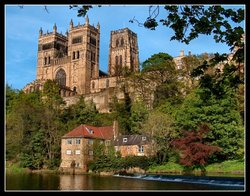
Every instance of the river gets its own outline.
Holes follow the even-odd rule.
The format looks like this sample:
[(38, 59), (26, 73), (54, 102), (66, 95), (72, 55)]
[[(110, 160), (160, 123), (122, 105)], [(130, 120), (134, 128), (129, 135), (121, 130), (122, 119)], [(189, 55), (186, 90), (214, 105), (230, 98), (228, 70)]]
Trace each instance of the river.
[(241, 192), (245, 190), (243, 177), (230, 177), (222, 176), (224, 177), (212, 176), (193, 176), (171, 175), (145, 175), (123, 176), (118, 175), (110, 176), (102, 176), (90, 174), (80, 175), (44, 174), (28, 173), (23, 174), (5, 174), (5, 189), (7, 192), (28, 191), (74, 191), (144, 191), (200, 191), (198, 190), (207, 191), (211, 191), (215, 190), (222, 191), (234, 191)]

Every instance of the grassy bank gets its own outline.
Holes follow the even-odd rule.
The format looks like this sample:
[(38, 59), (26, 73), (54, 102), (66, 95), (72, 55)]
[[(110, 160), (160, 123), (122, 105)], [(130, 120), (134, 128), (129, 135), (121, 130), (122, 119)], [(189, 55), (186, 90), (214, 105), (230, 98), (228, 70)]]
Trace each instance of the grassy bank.
[(240, 173), (244, 173), (244, 162), (242, 161), (233, 160), (231, 161), (225, 161), (221, 163), (217, 163), (211, 164), (206, 167), (206, 170), (211, 173), (220, 173), (218, 172), (227, 173), (236, 173), (234, 174)]
[(18, 162), (16, 163), (12, 163), (14, 162), (7, 161), (6, 164), (6, 173), (14, 174), (29, 173), (51, 173), (49, 174), (54, 173), (58, 173), (58, 170), (57, 169), (53, 170), (46, 169), (36, 170), (30, 170), (32, 169), (24, 168), (20, 167), (19, 163)]
[(175, 163), (169, 162), (163, 165), (153, 166), (151, 166), (147, 171), (147, 172), (152, 173), (182, 173), (183, 169), (184, 168), (180, 165)]
[(30, 172), (30, 170), (26, 168), (21, 168), (19, 165), (19, 163), (8, 162), (7, 160), (6, 165), (6, 173), (18, 174), (23, 173)]
[[(226, 173), (233, 174), (244, 174), (244, 162), (242, 161), (233, 160), (231, 161), (225, 161), (221, 163), (216, 163), (208, 165), (206, 168), (207, 173), (223, 173), (228, 174)], [(169, 162), (163, 165), (155, 166), (151, 166), (148, 170), (147, 172), (152, 173), (172, 173), (179, 174), (183, 173), (183, 166), (182, 166), (178, 164)], [(200, 171), (194, 171), (194, 173), (198, 173)]]

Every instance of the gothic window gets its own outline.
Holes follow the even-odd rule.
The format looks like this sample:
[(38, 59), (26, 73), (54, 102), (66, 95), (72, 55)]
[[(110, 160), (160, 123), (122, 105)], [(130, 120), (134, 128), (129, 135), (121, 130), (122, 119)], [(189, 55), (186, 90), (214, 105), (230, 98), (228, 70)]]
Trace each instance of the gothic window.
[(82, 37), (80, 36), (76, 37), (75, 36), (72, 40), (72, 44), (81, 43), (82, 41)]
[(109, 88), (109, 79), (107, 79), (106, 82), (106, 88)]
[(50, 64), (50, 55), (48, 58), (48, 64)]
[(120, 55), (120, 64), (118, 65), (122, 65), (122, 55)]
[(115, 59), (115, 64), (118, 65), (118, 56), (116, 56)]
[(119, 45), (119, 40), (117, 38), (116, 43), (116, 47), (120, 46)]
[(73, 56), (72, 59), (75, 59), (75, 52), (73, 52)]
[(95, 53), (91, 51), (91, 61), (95, 61)]
[(66, 74), (64, 70), (62, 69), (61, 69), (56, 73), (56, 77), (55, 78), (59, 85), (60, 86), (66, 86)]
[(96, 46), (96, 39), (94, 37), (90, 37), (90, 42), (91, 44)]
[(79, 55), (80, 57), (79, 52), (79, 51), (77, 51), (77, 59), (79, 59)]
[(125, 45), (124, 44), (124, 40), (125, 39), (121, 38), (121, 46)]
[(91, 66), (91, 78), (95, 77), (94, 76), (94, 65), (96, 64), (92, 63)]
[(44, 60), (44, 65), (48, 64), (47, 63), (47, 57), (45, 57)]
[(76, 92), (76, 87), (75, 88), (74, 86), (73, 91)]

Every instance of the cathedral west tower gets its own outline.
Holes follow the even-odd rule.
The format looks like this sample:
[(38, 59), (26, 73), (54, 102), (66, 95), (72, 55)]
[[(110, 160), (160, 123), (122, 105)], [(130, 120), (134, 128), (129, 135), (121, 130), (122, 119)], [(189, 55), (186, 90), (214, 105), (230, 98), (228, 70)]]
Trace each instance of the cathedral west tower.
[(47, 80), (45, 79), (57, 80), (60, 86), (65, 89), (70, 90), (78, 94), (86, 94), (90, 93), (90, 83), (91, 79), (95, 79), (99, 77), (99, 54), (100, 32), (100, 27), (99, 22), (96, 28), (89, 24), (88, 16), (86, 16), (86, 20), (84, 25), (77, 24), (75, 27), (71, 19), (68, 33), (67, 31), (65, 36), (57, 32), (57, 28), (54, 24), (53, 32), (44, 34), (41, 28), (39, 32), (38, 49), (37, 74), (37, 80)]

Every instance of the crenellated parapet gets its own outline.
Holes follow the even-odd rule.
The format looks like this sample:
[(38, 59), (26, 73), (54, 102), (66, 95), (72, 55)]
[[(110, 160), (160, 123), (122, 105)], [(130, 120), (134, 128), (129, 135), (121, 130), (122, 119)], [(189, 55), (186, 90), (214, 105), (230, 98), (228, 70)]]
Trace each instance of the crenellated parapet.
[(35, 80), (27, 84), (22, 90), (26, 93), (31, 93), (37, 91), (41, 91), (43, 88), (45, 81), (45, 80), (38, 79), (36, 80)]

